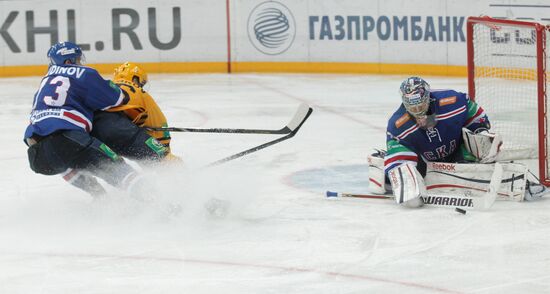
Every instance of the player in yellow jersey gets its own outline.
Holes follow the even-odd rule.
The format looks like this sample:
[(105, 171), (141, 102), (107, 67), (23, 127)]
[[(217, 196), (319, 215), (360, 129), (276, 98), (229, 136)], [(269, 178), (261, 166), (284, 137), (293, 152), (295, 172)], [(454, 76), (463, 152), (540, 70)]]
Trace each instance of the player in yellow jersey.
[[(180, 161), (180, 158), (172, 154), (170, 150), (170, 133), (166, 131), (149, 131), (143, 127), (167, 127), (167, 121), (162, 111), (152, 97), (143, 88), (148, 81), (146, 72), (137, 65), (127, 62), (115, 69), (113, 80), (120, 88), (128, 101), (124, 106), (111, 108), (107, 111), (98, 111), (94, 115), (92, 134), (104, 142), (118, 154), (128, 159), (137, 160), (141, 163), (156, 163), (168, 160)], [(63, 176), (66, 181), (94, 196), (100, 196), (105, 194), (105, 190), (97, 180), (88, 174), (75, 169), (68, 172)]]
[[(136, 125), (140, 127), (152, 127), (154, 128), (167, 127), (167, 119), (158, 105), (150, 94), (144, 90), (144, 86), (148, 83), (148, 74), (139, 66), (132, 63), (126, 62), (115, 69), (114, 76), (114, 81), (122, 90), (128, 94), (129, 100), (127, 104), (123, 106), (113, 108), (108, 110), (109, 112), (122, 111)], [(147, 130), (148, 134), (162, 144), (166, 149), (166, 159), (179, 159), (170, 152), (170, 141), (171, 139), (169, 131), (153, 131)]]

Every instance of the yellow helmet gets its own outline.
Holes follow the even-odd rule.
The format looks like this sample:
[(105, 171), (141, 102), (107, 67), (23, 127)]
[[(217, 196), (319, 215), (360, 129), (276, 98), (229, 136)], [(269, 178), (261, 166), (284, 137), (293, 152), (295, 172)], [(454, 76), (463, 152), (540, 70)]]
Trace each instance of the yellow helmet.
[(114, 72), (114, 81), (120, 81), (120, 80), (136, 84), (137, 86), (142, 87), (146, 84), (148, 80), (147, 73), (142, 68), (135, 64), (129, 62), (125, 62), (125, 63), (116, 68)]

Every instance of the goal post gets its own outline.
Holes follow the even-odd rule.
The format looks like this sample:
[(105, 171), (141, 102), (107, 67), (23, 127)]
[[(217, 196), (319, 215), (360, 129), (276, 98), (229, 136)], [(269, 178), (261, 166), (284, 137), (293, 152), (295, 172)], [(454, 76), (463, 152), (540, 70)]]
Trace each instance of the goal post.
[(510, 159), (535, 159), (542, 184), (550, 186), (550, 160), (548, 156), (550, 140), (548, 136), (548, 120), (547, 113), (549, 106), (547, 91), (549, 82), (547, 65), (550, 55), (548, 55), (550, 27), (534, 22), (498, 19), (487, 17), (468, 17), (467, 24), (468, 87), (469, 96), (483, 107), (488, 114), (494, 132), (501, 134), (503, 138), (503, 154), (509, 154)]

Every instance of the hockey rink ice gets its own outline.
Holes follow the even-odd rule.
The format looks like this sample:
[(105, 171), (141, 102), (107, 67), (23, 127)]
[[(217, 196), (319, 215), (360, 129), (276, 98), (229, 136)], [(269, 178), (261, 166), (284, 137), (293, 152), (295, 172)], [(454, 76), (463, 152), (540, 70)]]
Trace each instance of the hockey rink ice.
[[(300, 103), (305, 102), (315, 109), (313, 114), (294, 138), (215, 168), (203, 169), (205, 164), (274, 139), (278, 135), (172, 133), (172, 151), (184, 159), (184, 165), (144, 172), (155, 182), (155, 199), (150, 204), (136, 201), (124, 192), (111, 189), (108, 200), (95, 201), (57, 176), (36, 175), (30, 170), (22, 137), (27, 123), (33, 95), (40, 83), (40, 77), (0, 78), (0, 130), (2, 135), (0, 163), (0, 293), (12, 294), (27, 293), (263, 293), (550, 293), (550, 198), (528, 203), (497, 201), (489, 211), (470, 211), (465, 216), (447, 208), (406, 209), (398, 206), (391, 200), (365, 199), (325, 199), (325, 190), (366, 193), (368, 180), (367, 155), (375, 148), (384, 148), (386, 121), (400, 103), (398, 88), (405, 76), (349, 75), (259, 75), (247, 74), (151, 75), (149, 91), (164, 111), (172, 127), (280, 129), (289, 121)], [(467, 92), (466, 78), (426, 77), (432, 88), (449, 88)], [(221, 219), (208, 215), (203, 207), (212, 197), (230, 202), (228, 214)], [(180, 213), (166, 211), (167, 203), (181, 206)]]

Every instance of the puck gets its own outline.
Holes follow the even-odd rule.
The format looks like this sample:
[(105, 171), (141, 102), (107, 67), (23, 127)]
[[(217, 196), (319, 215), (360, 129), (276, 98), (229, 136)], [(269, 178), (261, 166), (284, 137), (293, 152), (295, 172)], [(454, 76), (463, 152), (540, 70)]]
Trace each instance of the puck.
[(456, 207), (455, 210), (457, 212), (461, 213), (462, 214), (466, 214), (466, 210)]

